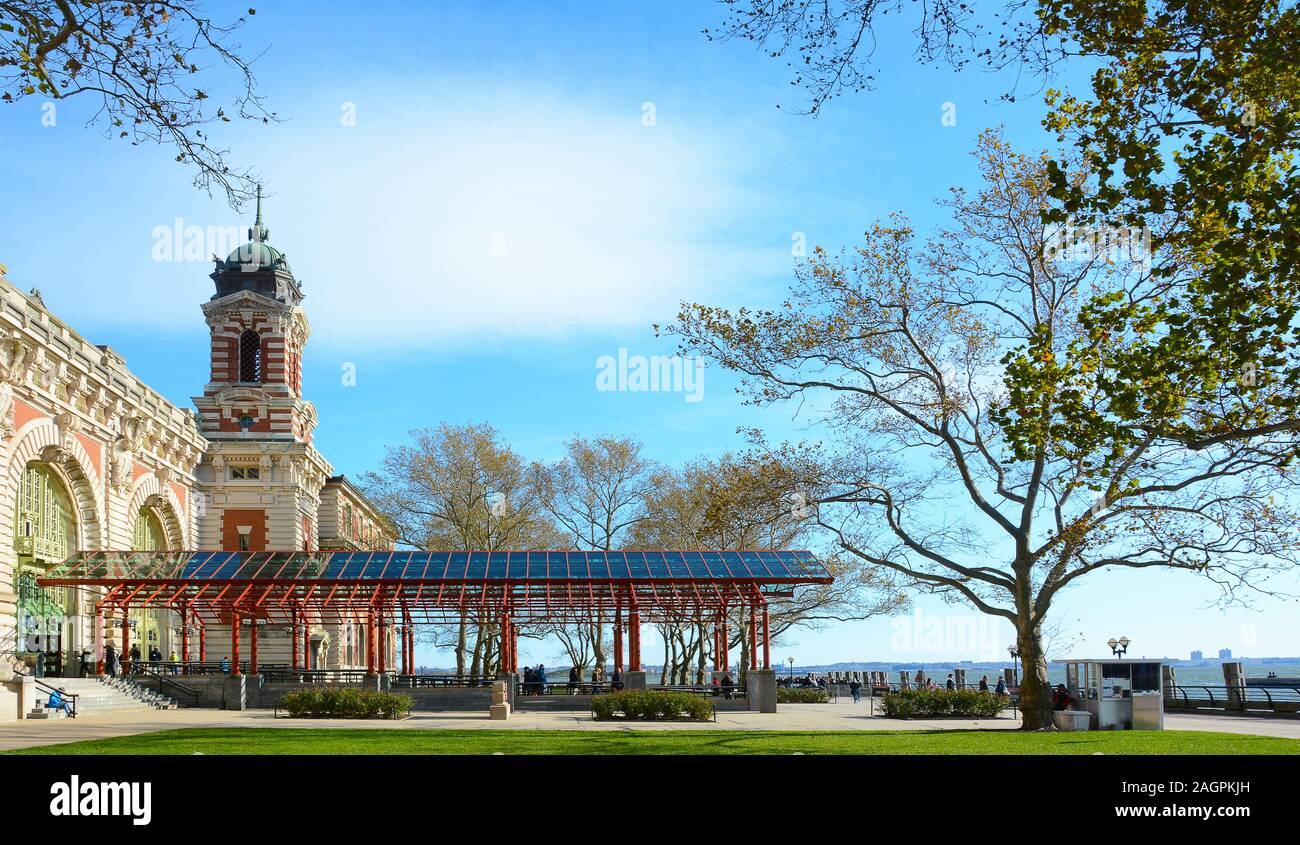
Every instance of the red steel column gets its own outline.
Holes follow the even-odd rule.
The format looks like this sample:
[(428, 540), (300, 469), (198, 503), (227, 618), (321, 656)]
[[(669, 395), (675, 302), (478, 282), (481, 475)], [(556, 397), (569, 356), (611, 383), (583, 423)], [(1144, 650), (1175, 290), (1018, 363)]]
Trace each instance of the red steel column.
[(512, 673), (518, 673), (519, 669), (518, 664), (518, 627), (511, 621), (511, 669)]
[(96, 605), (96, 610), (94, 627), (95, 645), (95, 670), (96, 674), (103, 674), (104, 670), (104, 661), (103, 657), (105, 645), (103, 609), (101, 605)]
[(755, 671), (758, 667), (757, 652), (757, 606), (751, 604), (749, 618), (749, 635), (750, 669)]
[[(130, 668), (130, 640), (129, 611), (125, 604), (122, 609), (121, 636), (121, 651), (119, 662), (121, 666)], [(128, 674), (124, 668), (123, 675)]]
[(642, 670), (640, 647), (640, 617), (635, 592), (629, 592), (629, 635), (630, 659), (629, 671), (638, 671)]
[(724, 605), (721, 626), (721, 645), (722, 671), (729, 671), (730, 667), (729, 660), (730, 639), (729, 632), (729, 618)]
[(240, 638), (241, 634), (240, 630), (241, 622), (240, 616), (237, 611), (231, 610), (231, 666), (233, 675), (241, 675), (240, 660)]
[(291, 668), (295, 670), (299, 669), (299, 654), (300, 642), (298, 616), (296, 611), (291, 611), (291, 627), (292, 631), (291, 660)]
[(254, 675), (258, 675), (258, 629), (257, 618), (254, 616), (250, 616), (250, 635), (251, 639), (250, 648), (250, 661), (249, 674)]
[(375, 646), (374, 618), (373, 613), (367, 615), (366, 629), (367, 675), (373, 675), (376, 673)]
[[(199, 663), (205, 663), (207, 654), (206, 649), (206, 625), (200, 622), (199, 623)], [(195, 618), (197, 619), (197, 614)]]
[(378, 663), (378, 670), (380, 674), (385, 674), (387, 667), (387, 634), (386, 615), (381, 611), (377, 621)]
[(765, 604), (762, 611), (762, 623), (763, 653), (762, 668), (765, 670), (771, 670), (770, 658), (769, 627), (769, 611)]
[(613, 634), (614, 638), (613, 649), (614, 667), (616, 671), (623, 672), (623, 641), (622, 618), (621, 606), (616, 606), (614, 617), (614, 627)]
[(310, 644), (310, 626), (306, 614), (300, 614), (302, 630), (302, 669), (309, 670), (312, 668), (310, 664), (311, 653)]
[[(190, 660), (190, 635), (191, 612), (187, 604), (181, 612), (181, 618), (182, 662), (188, 664)], [(188, 675), (188, 666), (185, 671)]]

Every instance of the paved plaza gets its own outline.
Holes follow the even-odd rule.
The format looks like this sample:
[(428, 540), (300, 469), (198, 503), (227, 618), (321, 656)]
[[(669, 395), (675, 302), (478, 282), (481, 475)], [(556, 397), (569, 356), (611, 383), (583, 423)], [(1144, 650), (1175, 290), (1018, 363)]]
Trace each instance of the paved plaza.
[[(516, 713), (508, 722), (490, 721), (485, 714), (459, 712), (419, 713), (401, 721), (385, 721), (276, 718), (270, 710), (253, 710), (240, 712), (200, 709), (114, 714), (48, 721), (25, 720), (0, 724), (0, 751), (67, 742), (117, 737), (182, 728), (337, 728), (387, 730), (435, 729), (628, 731), (633, 730), (769, 730), (796, 731), (1016, 729), (1020, 721), (1009, 717), (991, 720), (944, 719), (900, 720), (870, 715), (868, 703), (842, 702), (829, 704), (784, 705), (776, 715), (746, 712), (718, 712), (716, 723), (594, 722), (586, 712)], [(1236, 733), (1300, 739), (1300, 719), (1262, 718), (1191, 714), (1166, 715), (1167, 729)]]

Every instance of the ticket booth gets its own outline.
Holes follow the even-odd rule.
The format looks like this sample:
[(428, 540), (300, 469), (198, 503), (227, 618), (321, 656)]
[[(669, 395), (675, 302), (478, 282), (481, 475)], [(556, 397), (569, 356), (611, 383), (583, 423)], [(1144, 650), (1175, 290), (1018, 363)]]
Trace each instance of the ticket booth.
[(1064, 660), (1066, 671), (1066, 686), (1071, 698), (1070, 711), (1087, 711), (1090, 715), (1089, 728), (1093, 730), (1163, 730), (1164, 704), (1162, 670), (1162, 661), (1119, 659)]

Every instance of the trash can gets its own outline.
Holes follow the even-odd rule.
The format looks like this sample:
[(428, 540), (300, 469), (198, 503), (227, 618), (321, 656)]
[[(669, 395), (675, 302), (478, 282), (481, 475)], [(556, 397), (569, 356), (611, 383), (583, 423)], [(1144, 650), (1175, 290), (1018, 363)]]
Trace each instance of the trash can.
[(1058, 729), (1064, 731), (1086, 731), (1090, 729), (1091, 713), (1087, 711), (1055, 711), (1054, 720)]

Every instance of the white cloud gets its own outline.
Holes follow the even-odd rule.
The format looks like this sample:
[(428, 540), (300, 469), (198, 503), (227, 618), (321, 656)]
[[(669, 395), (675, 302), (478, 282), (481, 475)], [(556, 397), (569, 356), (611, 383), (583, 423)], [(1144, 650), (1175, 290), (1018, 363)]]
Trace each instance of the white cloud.
[(409, 343), (420, 339), (453, 341), (471, 336), (548, 336), (588, 328), (609, 328), (671, 319), (681, 298), (705, 298), (758, 273), (788, 273), (789, 259), (780, 242), (760, 251), (735, 246), (731, 231), (755, 199), (738, 186), (735, 145), (676, 126), (641, 126), (639, 105), (594, 111), (552, 97), (476, 99), (426, 108), (405, 106), (400, 120), (359, 98), (357, 128), (317, 126), (291, 132), (263, 167), (274, 193), (265, 206), (273, 244), (285, 250), (308, 295), (307, 308), (318, 338), (333, 343), (361, 339)]

